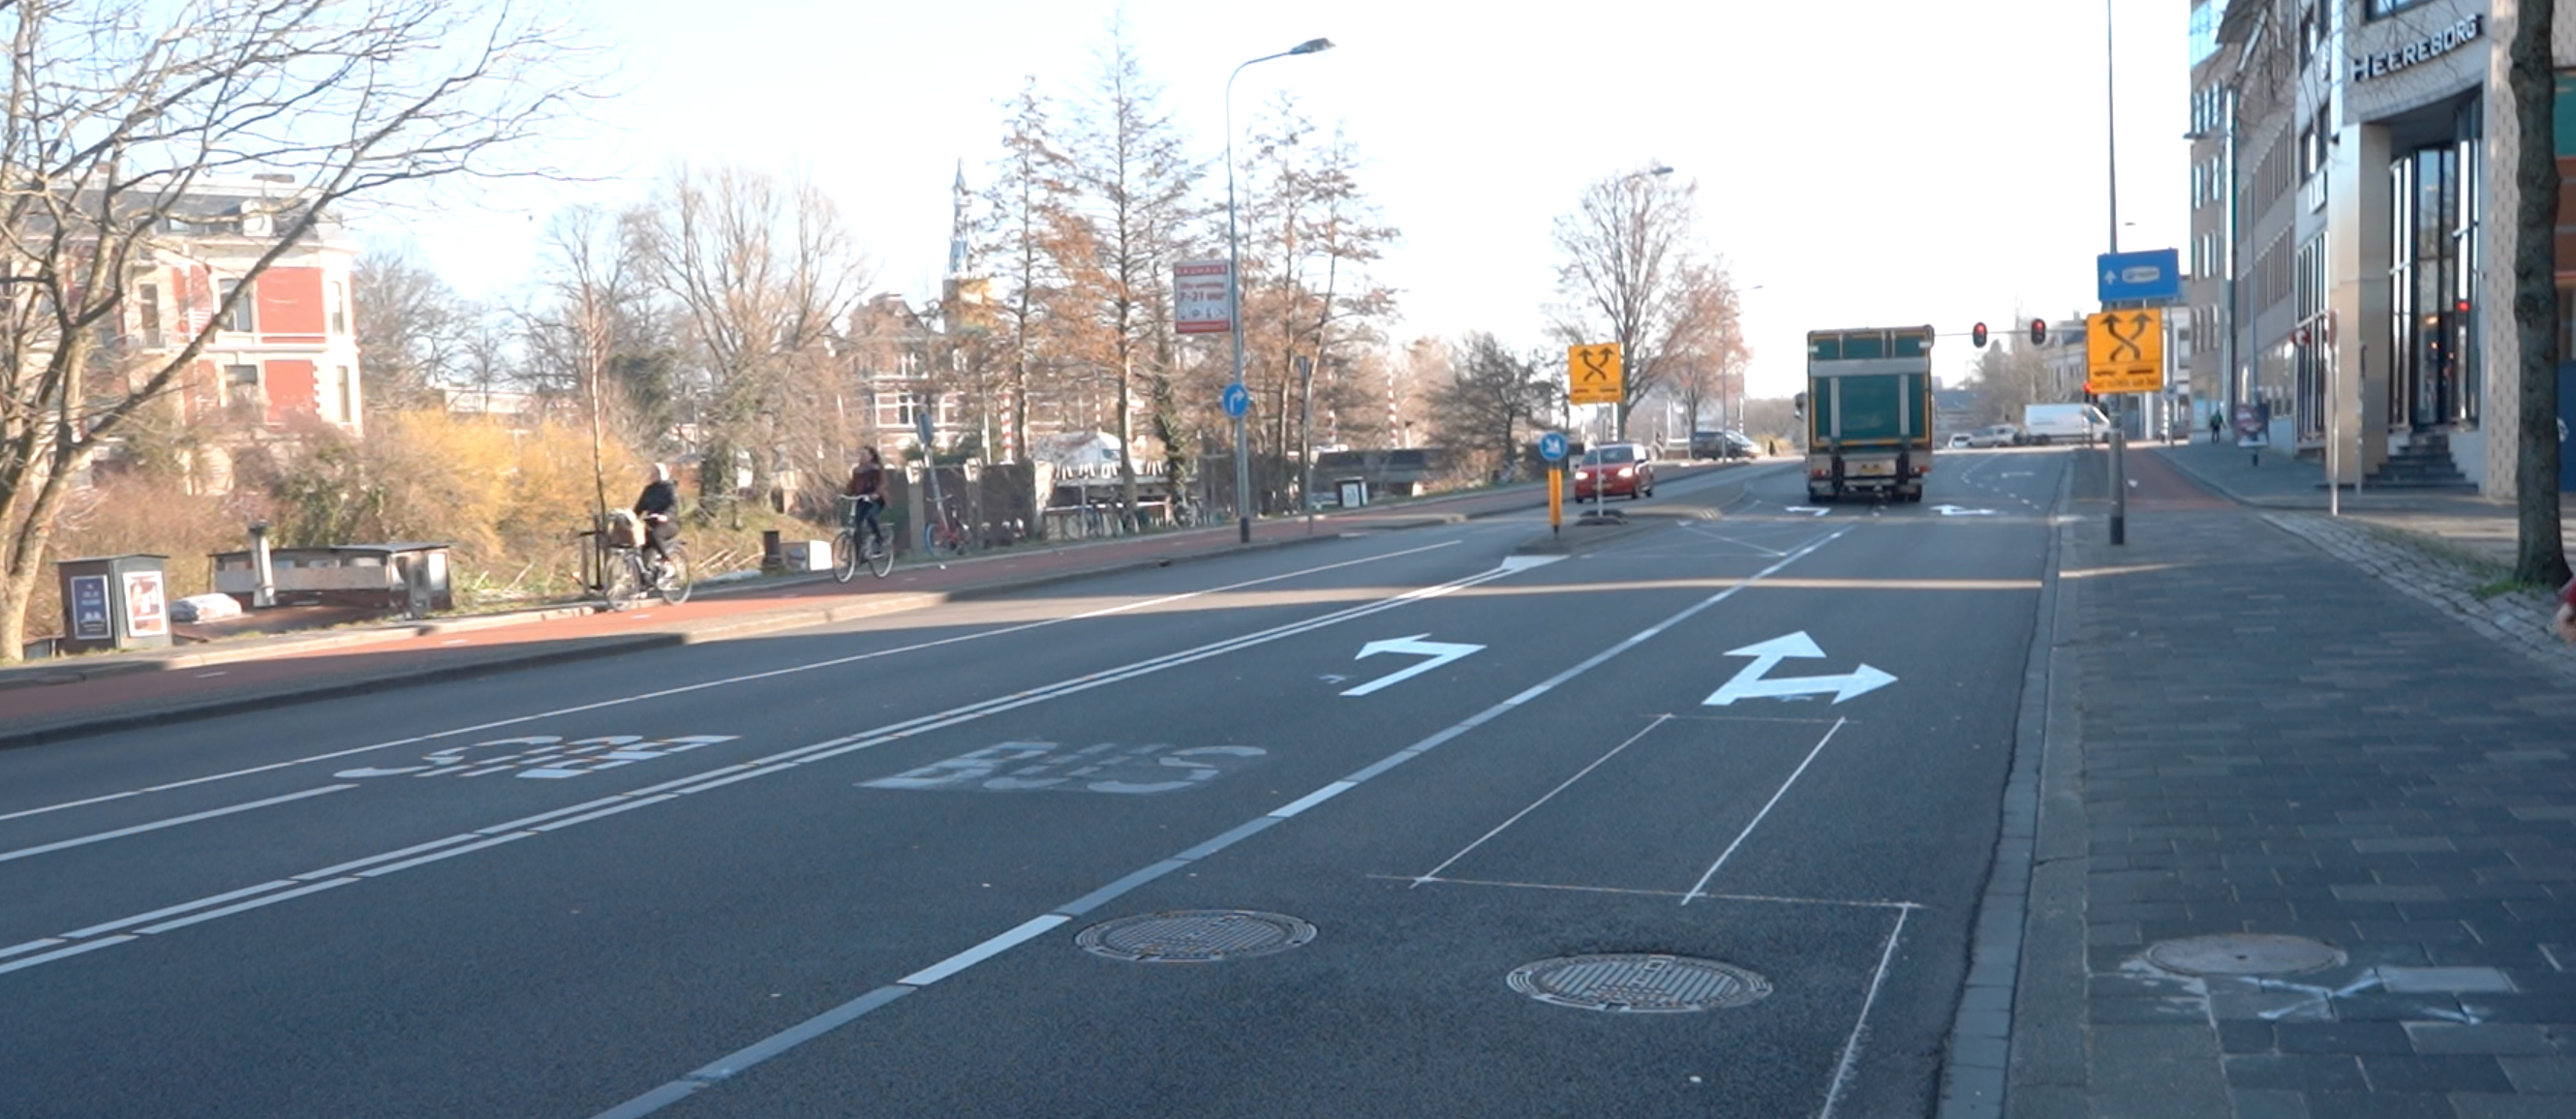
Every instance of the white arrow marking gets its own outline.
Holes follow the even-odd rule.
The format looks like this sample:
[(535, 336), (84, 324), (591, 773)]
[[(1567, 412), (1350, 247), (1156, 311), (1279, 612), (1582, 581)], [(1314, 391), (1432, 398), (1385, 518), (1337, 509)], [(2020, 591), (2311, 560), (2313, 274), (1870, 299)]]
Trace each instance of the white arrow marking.
[(1363, 659), (1381, 653), (1391, 653), (1426, 656), (1432, 658), (1341, 693), (1346, 696), (1367, 695), (1483, 649), (1483, 645), (1423, 641), (1427, 634), (1418, 634), (1410, 637), (1373, 641), (1366, 644), (1355, 659)]
[(1946, 504), (1935, 507), (1935, 511), (1943, 516), (1978, 516), (1995, 515), (1995, 511), (1990, 509), (1973, 509)]
[(1739, 699), (1761, 697), (1783, 698), (1832, 692), (1836, 704), (1894, 682), (1897, 677), (1864, 664), (1845, 675), (1765, 679), (1763, 675), (1787, 658), (1820, 658), (1826, 655), (1803, 631), (1727, 652), (1727, 656), (1746, 656), (1756, 658), (1704, 701), (1704, 705), (1729, 706)]
[(1826, 515), (1831, 511), (1825, 508), (1804, 506), (1784, 506), (1784, 512), (1799, 513), (1807, 513), (1817, 516)]

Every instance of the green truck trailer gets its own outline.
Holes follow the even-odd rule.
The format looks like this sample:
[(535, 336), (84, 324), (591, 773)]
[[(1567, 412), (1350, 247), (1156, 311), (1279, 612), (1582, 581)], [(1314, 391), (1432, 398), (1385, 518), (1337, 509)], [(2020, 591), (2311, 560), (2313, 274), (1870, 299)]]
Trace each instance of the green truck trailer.
[(1812, 501), (1835, 501), (1853, 497), (1919, 502), (1932, 467), (1934, 403), (1930, 356), (1936, 332), (1927, 326), (1814, 331), (1808, 334), (1808, 387), (1798, 401), (1808, 426), (1807, 487)]

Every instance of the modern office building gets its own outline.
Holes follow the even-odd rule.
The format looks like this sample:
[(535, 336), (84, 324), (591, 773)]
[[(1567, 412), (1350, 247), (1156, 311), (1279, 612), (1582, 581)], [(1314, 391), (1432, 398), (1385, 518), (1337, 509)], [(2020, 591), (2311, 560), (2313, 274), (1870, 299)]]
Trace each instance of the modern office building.
[[(2273, 446), (2321, 455), (2332, 436), (2341, 480), (2385, 472), (2392, 457), (2447, 466), (2491, 496), (2512, 493), (2520, 349), (2512, 318), (2514, 104), (2504, 76), (2515, 5), (2487, 0), (2194, 0), (2191, 13), (2191, 234), (2185, 316), (2195, 341), (2189, 363), (2205, 409), (2258, 402), (2269, 406)], [(2559, 4), (2558, 67), (2576, 62), (2576, 3)], [(2563, 324), (2574, 255), (2562, 234), (2557, 247)]]

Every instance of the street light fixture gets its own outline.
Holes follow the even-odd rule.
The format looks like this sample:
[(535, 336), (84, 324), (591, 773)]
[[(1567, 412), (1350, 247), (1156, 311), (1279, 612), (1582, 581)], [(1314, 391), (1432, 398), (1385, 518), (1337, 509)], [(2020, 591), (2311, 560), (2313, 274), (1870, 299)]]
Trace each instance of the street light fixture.
[[(1298, 44), (1287, 51), (1250, 59), (1238, 65), (1230, 75), (1225, 88), (1224, 105), (1229, 253), (1229, 313), (1232, 355), (1231, 391), (1242, 392), (1245, 366), (1242, 317), (1240, 311), (1240, 255), (1234, 163), (1232, 159), (1231, 90), (1235, 78), (1248, 66), (1278, 58), (1319, 53), (1335, 46), (1328, 38), (1317, 37)], [(1232, 417), (1236, 482), (1235, 504), (1240, 543), (1251, 543), (1253, 515), (1246, 416), (1239, 414)]]

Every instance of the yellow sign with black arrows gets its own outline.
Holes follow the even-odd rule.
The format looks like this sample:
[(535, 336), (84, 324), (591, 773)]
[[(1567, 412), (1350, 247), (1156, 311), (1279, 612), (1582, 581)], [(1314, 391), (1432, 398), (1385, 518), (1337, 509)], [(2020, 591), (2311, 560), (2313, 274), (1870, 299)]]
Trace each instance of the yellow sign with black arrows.
[(1576, 405), (1599, 404), (1618, 404), (1623, 402), (1622, 350), (1617, 342), (1592, 345), (1573, 345), (1568, 348), (1569, 402)]
[(2099, 395), (2161, 391), (2165, 385), (2162, 311), (2144, 309), (2095, 313), (2087, 319), (2088, 392)]

